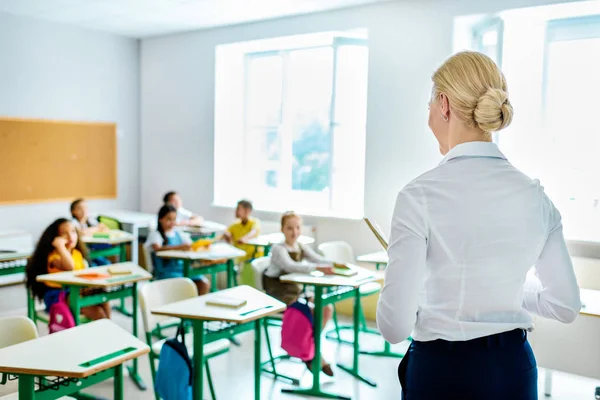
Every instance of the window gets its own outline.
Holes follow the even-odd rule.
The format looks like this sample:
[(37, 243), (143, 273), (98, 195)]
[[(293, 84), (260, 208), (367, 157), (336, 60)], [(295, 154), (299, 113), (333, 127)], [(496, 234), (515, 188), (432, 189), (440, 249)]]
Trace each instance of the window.
[(458, 18), (454, 44), (464, 48), (467, 36), (462, 32), (471, 32), (471, 48), (488, 54), (500, 64), (507, 78), (511, 101), (515, 109), (514, 120), (508, 129), (497, 134), (499, 146), (513, 164), (530, 176), (540, 180), (546, 192), (561, 211), (566, 238), (571, 240), (598, 241), (597, 227), (600, 222), (600, 158), (598, 152), (600, 141), (595, 115), (596, 94), (600, 89), (600, 76), (597, 71), (600, 60), (600, 8), (598, 2), (581, 2), (503, 11), (494, 16), (467, 16)]
[(502, 56), (503, 22), (501, 18), (491, 18), (483, 20), (483, 22), (473, 27), (473, 47), (475, 50), (485, 54), (491, 58), (500, 66), (502, 65)]
[(290, 208), (305, 214), (360, 218), (363, 214), (368, 50), (364, 31), (354, 31), (345, 33), (325, 33), (232, 44), (217, 47), (217, 63), (215, 123), (215, 204), (229, 206), (241, 198), (251, 198), (258, 209), (281, 212)]
[[(562, 203), (571, 202), (591, 213), (597, 213), (597, 208), (600, 197), (600, 158), (598, 154), (600, 143), (596, 113), (597, 95), (600, 91), (600, 77), (598, 73), (600, 62), (600, 17), (586, 17), (573, 19), (555, 20), (548, 23), (547, 31), (543, 94), (543, 128), (547, 136), (545, 143), (545, 179), (548, 183), (548, 187)], [(587, 236), (587, 229), (594, 229), (588, 218), (582, 217), (573, 222), (576, 237)]]

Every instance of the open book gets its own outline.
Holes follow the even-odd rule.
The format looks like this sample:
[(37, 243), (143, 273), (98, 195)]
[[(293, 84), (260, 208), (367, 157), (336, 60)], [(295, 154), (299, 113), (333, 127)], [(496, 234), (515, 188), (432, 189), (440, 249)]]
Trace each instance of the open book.
[(372, 221), (368, 218), (365, 217), (364, 220), (379, 242), (383, 248), (383, 249), (387, 251), (388, 247), (388, 242), (381, 230), (379, 226), (373, 221)]

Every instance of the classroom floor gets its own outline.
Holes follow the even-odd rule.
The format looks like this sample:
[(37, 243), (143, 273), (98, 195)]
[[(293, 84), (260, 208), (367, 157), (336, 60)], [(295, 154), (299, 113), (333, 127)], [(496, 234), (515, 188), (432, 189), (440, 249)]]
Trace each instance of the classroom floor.
[[(232, 346), (229, 353), (212, 359), (210, 363), (218, 400), (241, 399), (253, 399), (253, 333), (247, 333), (238, 337), (242, 343), (241, 347)], [(350, 396), (354, 399), (400, 400), (400, 388), (396, 373), (398, 363), (397, 359), (360, 356), (361, 371), (378, 383), (378, 388), (372, 388), (358, 381), (339, 369), (335, 370), (336, 378), (322, 387), (329, 391)], [(594, 398), (594, 389), (600, 382), (572, 375), (555, 372), (552, 400), (590, 400)], [(26, 300), (23, 286), (0, 287), (0, 317), (14, 315), (26, 315)], [(280, 389), (289, 385), (273, 381), (267, 374), (262, 377), (262, 399), (291, 399), (300, 397), (280, 394)], [(352, 359), (352, 351), (350, 346), (339, 346), (330, 341), (325, 341), (324, 353), (327, 359), (350, 363)], [(150, 389), (144, 392), (140, 391), (130, 380), (125, 379), (125, 399), (154, 400), (153, 393)], [(108, 399), (112, 398), (112, 381), (108, 380), (89, 389), (88, 393)], [(303, 384), (310, 382), (311, 376), (301, 364), (288, 363), (285, 372), (304, 378)], [(360, 339), (364, 348), (377, 349), (382, 345), (381, 339), (370, 335), (366, 335)], [(140, 359), (140, 374), (150, 387), (151, 381), (148, 358), (144, 357)], [(131, 326), (130, 319), (115, 312), (112, 319), (128, 330)], [(17, 391), (16, 384), (13, 382), (6, 386), (0, 386), (0, 396)], [(545, 399), (543, 392), (544, 370), (540, 369), (539, 374), (540, 399)], [(278, 332), (274, 327), (271, 334), (274, 349), (278, 348)], [(400, 352), (406, 348), (407, 344), (400, 344), (394, 348)], [(46, 334), (46, 328), (39, 323), (40, 334)], [(204, 398), (210, 398), (207, 392)]]

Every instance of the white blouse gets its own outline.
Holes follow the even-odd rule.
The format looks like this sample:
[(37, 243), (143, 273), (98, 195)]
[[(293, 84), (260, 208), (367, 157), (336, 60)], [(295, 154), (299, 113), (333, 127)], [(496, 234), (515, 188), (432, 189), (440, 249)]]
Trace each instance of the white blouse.
[[(320, 265), (332, 264), (309, 247), (298, 243), (292, 248), (284, 243), (273, 245), (271, 249), (271, 263), (265, 272), (266, 275), (273, 278), (277, 278), (285, 274), (298, 272), (299, 273), (310, 273)], [(299, 262), (293, 260), (289, 254), (289, 252), (299, 252), (301, 249), (303, 253), (303, 260)]]
[[(417, 341), (447, 340), (463, 341), (520, 328), (533, 329), (531, 313), (564, 322), (573, 322), (581, 307), (579, 290), (562, 231), (561, 216), (545, 193), (539, 181), (528, 178), (509, 163), (494, 143), (472, 142), (455, 146), (437, 167), (411, 182), (398, 195), (393, 216), (385, 281), (377, 309), (377, 324), (384, 338), (391, 343), (403, 342), (410, 334)], [(533, 265), (535, 274), (527, 274)]]

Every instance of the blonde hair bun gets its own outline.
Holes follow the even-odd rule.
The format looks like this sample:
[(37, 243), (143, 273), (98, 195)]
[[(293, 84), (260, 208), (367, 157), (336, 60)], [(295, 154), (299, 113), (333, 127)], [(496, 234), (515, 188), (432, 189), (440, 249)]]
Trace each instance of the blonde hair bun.
[(474, 111), (474, 120), (482, 131), (487, 132), (495, 132), (503, 129), (510, 125), (513, 115), (513, 109), (508, 99), (508, 93), (502, 89), (494, 88), (488, 88), (486, 92), (479, 98)]
[(451, 110), (458, 119), (464, 122), (467, 126), (480, 129), (484, 135), (506, 128), (511, 122), (513, 115), (513, 109), (508, 99), (508, 91), (505, 77), (494, 61), (482, 53), (471, 51), (464, 51), (456, 54), (447, 59), (434, 73), (432, 77), (434, 88), (433, 94), (435, 99), (439, 98), (440, 94), (444, 94), (448, 97)]

